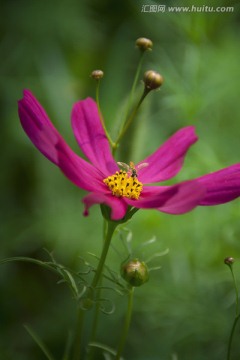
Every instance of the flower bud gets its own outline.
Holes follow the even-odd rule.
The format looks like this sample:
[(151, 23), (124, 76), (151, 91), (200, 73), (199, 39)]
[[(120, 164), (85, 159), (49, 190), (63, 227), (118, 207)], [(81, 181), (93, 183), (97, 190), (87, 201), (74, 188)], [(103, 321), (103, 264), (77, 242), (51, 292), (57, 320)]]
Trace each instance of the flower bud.
[(140, 50), (144, 52), (144, 51), (149, 50), (151, 51), (153, 46), (153, 44), (151, 40), (143, 37), (136, 39), (136, 45)]
[(94, 303), (93, 300), (87, 297), (88, 298), (85, 298), (81, 299), (80, 304), (81, 308), (84, 310), (89, 310), (93, 307)]
[(100, 80), (102, 77), (103, 79), (104, 74), (102, 70), (94, 70), (93, 72), (92, 70), (91, 76), (93, 79)]
[(147, 266), (144, 262), (142, 262), (137, 259), (134, 259), (122, 264), (121, 267), (121, 275), (124, 280), (129, 284), (132, 286), (137, 287), (142, 285), (146, 282), (147, 282), (149, 278), (149, 274)]
[(144, 77), (144, 81), (146, 89), (150, 90), (154, 90), (158, 88), (162, 85), (164, 80), (162, 76), (158, 73), (152, 70), (148, 70), (150, 71), (145, 72)]
[(224, 263), (227, 265), (231, 265), (230, 266), (235, 262), (235, 259), (232, 257), (227, 257), (224, 259)]

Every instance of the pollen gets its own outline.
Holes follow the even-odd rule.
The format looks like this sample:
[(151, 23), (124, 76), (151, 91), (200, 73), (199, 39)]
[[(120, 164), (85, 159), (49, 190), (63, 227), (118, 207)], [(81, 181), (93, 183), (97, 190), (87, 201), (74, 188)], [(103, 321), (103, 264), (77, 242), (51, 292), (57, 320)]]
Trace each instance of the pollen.
[(115, 174), (108, 177), (103, 180), (103, 181), (108, 187), (112, 193), (112, 195), (119, 197), (126, 197), (132, 199), (138, 199), (141, 193), (143, 187), (143, 183), (139, 182), (136, 176), (130, 176), (124, 171), (120, 170), (115, 173)]

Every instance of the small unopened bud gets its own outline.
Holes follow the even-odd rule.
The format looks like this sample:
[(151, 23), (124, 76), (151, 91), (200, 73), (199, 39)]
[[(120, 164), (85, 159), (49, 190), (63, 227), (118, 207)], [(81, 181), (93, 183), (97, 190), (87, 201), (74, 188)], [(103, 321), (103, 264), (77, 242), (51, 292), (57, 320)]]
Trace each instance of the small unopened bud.
[(154, 90), (158, 88), (162, 85), (164, 80), (162, 76), (158, 73), (152, 70), (148, 70), (150, 71), (145, 72), (144, 77), (144, 81), (146, 89), (150, 90)]
[(142, 262), (137, 259), (133, 259), (121, 265), (121, 275), (124, 280), (129, 284), (132, 286), (137, 287), (142, 285), (146, 282), (147, 282), (149, 278), (149, 274), (147, 266), (144, 262)]
[(81, 308), (84, 310), (89, 310), (93, 307), (94, 303), (92, 299), (88, 298), (83, 298), (80, 303)]
[(227, 257), (224, 259), (224, 263), (227, 265), (232, 265), (235, 261), (236, 260), (232, 257)]
[(136, 39), (136, 45), (140, 50), (144, 52), (144, 51), (149, 50), (151, 51), (153, 46), (153, 44), (151, 40), (143, 37)]
[(103, 78), (104, 74), (102, 70), (94, 70), (93, 72), (92, 70), (91, 77), (97, 80), (101, 80), (99, 79)]

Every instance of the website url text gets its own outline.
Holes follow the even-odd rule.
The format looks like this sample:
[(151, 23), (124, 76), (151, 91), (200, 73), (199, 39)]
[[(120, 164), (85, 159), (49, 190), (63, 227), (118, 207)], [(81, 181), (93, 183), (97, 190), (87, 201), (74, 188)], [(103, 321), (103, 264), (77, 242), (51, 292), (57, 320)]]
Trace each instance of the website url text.
[(156, 5), (142, 5), (141, 13), (142, 12), (155, 12), (153, 13), (159, 12), (163, 12), (161, 13), (168, 12), (176, 12), (180, 13), (193, 12), (215, 12), (219, 13), (234, 12), (234, 7), (216, 7), (204, 5), (202, 6), (197, 6), (193, 5), (188, 7), (182, 6), (176, 6)]

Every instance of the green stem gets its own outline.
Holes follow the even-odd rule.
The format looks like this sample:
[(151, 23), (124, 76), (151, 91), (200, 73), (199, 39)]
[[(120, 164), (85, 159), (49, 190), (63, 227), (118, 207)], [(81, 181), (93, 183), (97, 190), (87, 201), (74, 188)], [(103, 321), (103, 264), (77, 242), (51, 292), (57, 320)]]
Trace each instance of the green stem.
[(77, 325), (75, 341), (74, 347), (73, 360), (79, 360), (81, 359), (82, 341), (82, 336), (84, 319), (85, 311), (79, 307), (78, 310), (78, 314)]
[[(95, 341), (97, 328), (99, 316), (100, 304), (98, 301), (95, 308), (95, 311), (94, 316), (92, 329), (91, 336), (91, 342), (93, 342)], [(106, 219), (103, 219), (103, 242), (105, 242), (105, 239), (107, 235), (108, 223)], [(97, 298), (100, 298), (101, 291), (101, 287), (99, 287), (96, 294)], [(102, 280), (102, 278), (100, 278), (100, 284)]]
[(131, 102), (133, 95), (135, 91), (136, 86), (139, 78), (139, 76), (141, 69), (144, 56), (145, 52), (142, 52), (140, 56), (140, 58), (136, 73), (133, 84), (131, 91), (130, 98), (130, 105), (131, 103)]
[(114, 143), (113, 144), (112, 150), (113, 154), (114, 154), (118, 146), (119, 142), (124, 134), (125, 132), (121, 135), (128, 121), (128, 117), (130, 106), (131, 108), (133, 96), (138, 82), (141, 69), (145, 52), (142, 52), (140, 55), (139, 63), (138, 64), (134, 79), (133, 84), (131, 89), (129, 98), (127, 103), (125, 115), (123, 119), (125, 118), (125, 120), (121, 128), (120, 127), (119, 135), (116, 142)]
[(230, 335), (228, 343), (227, 356), (227, 360), (230, 360), (232, 343), (235, 330), (237, 323), (240, 317), (239, 310), (239, 299), (238, 290), (237, 286), (236, 281), (232, 267), (232, 265), (229, 265), (230, 270), (231, 272), (234, 285), (235, 290), (236, 304), (236, 308), (235, 312), (236, 312), (235, 318), (233, 323)]
[(91, 284), (91, 288), (94, 289), (95, 289), (101, 277), (105, 262), (109, 248), (111, 242), (112, 236), (116, 227), (117, 227), (118, 223), (117, 223), (110, 221), (108, 223), (107, 229), (106, 236), (103, 247), (100, 259), (98, 265), (98, 266)]
[[(113, 233), (117, 225), (118, 224), (110, 221), (109, 220), (108, 224), (105, 238), (101, 255), (96, 272), (92, 281), (89, 293), (89, 297), (94, 296), (94, 291), (96, 288), (101, 277), (107, 255), (111, 241)], [(73, 360), (79, 360), (81, 357), (81, 342), (83, 326), (83, 322), (85, 310), (80, 308), (79, 307), (78, 319), (75, 344)]]
[[(127, 104), (125, 116), (125, 120), (124, 125), (128, 117), (129, 110), (132, 104), (132, 101), (133, 97), (136, 87), (139, 77), (140, 72), (142, 65), (144, 54), (144, 52), (143, 51), (140, 55), (140, 58), (139, 63), (137, 67), (136, 73), (134, 79), (133, 84), (131, 89), (129, 98)], [(120, 133), (122, 130), (121, 128)]]
[(147, 95), (150, 91), (150, 90), (145, 87), (144, 90), (144, 91), (137, 105), (130, 115), (126, 120), (115, 142), (115, 144), (113, 148), (113, 156), (114, 154), (120, 141), (125, 134), (129, 127), (133, 121), (140, 107), (140, 106)]
[[(97, 301), (95, 308), (93, 323), (91, 335), (91, 339), (90, 341), (91, 343), (95, 341), (96, 339), (97, 325), (98, 327), (99, 314), (100, 306), (101, 306), (99, 301)], [(98, 298), (100, 298), (101, 292), (101, 288), (98, 288), (96, 296)], [(100, 283), (101, 285), (101, 280), (103, 279), (100, 279)]]
[(96, 101), (100, 118), (100, 120), (104, 130), (109, 142), (111, 147), (114, 148), (115, 146), (114, 142), (113, 142), (109, 133), (107, 130), (101, 111), (99, 97), (100, 80), (97, 80), (96, 93)]
[(235, 276), (231, 265), (230, 268), (233, 280), (235, 290), (236, 304), (236, 317), (240, 316), (239, 315), (239, 297), (238, 290), (235, 277)]
[[(97, 302), (95, 306), (95, 308), (93, 320), (91, 333), (90, 338), (90, 342), (92, 343), (96, 340), (96, 336), (99, 318), (100, 310), (100, 302)], [(108, 223), (105, 218), (104, 220), (103, 225), (103, 241), (105, 241), (105, 238), (107, 233)], [(96, 350), (92, 347), (90, 347), (88, 354), (87, 359), (90, 360), (94, 357), (94, 350)], [(100, 287), (97, 289), (96, 298), (100, 298), (101, 296), (101, 285), (102, 277), (99, 279)]]
[(238, 317), (235, 317), (232, 327), (228, 343), (227, 358), (227, 360), (230, 360), (231, 350), (231, 348), (233, 337), (237, 323), (240, 317), (240, 315), (236, 316)]
[(133, 304), (133, 301), (134, 287), (132, 287), (129, 289), (128, 300), (128, 306), (125, 321), (123, 328), (123, 329), (120, 340), (118, 346), (118, 348), (116, 356), (116, 360), (120, 360), (121, 355), (124, 349), (124, 348), (126, 341), (130, 324), (131, 320)]

